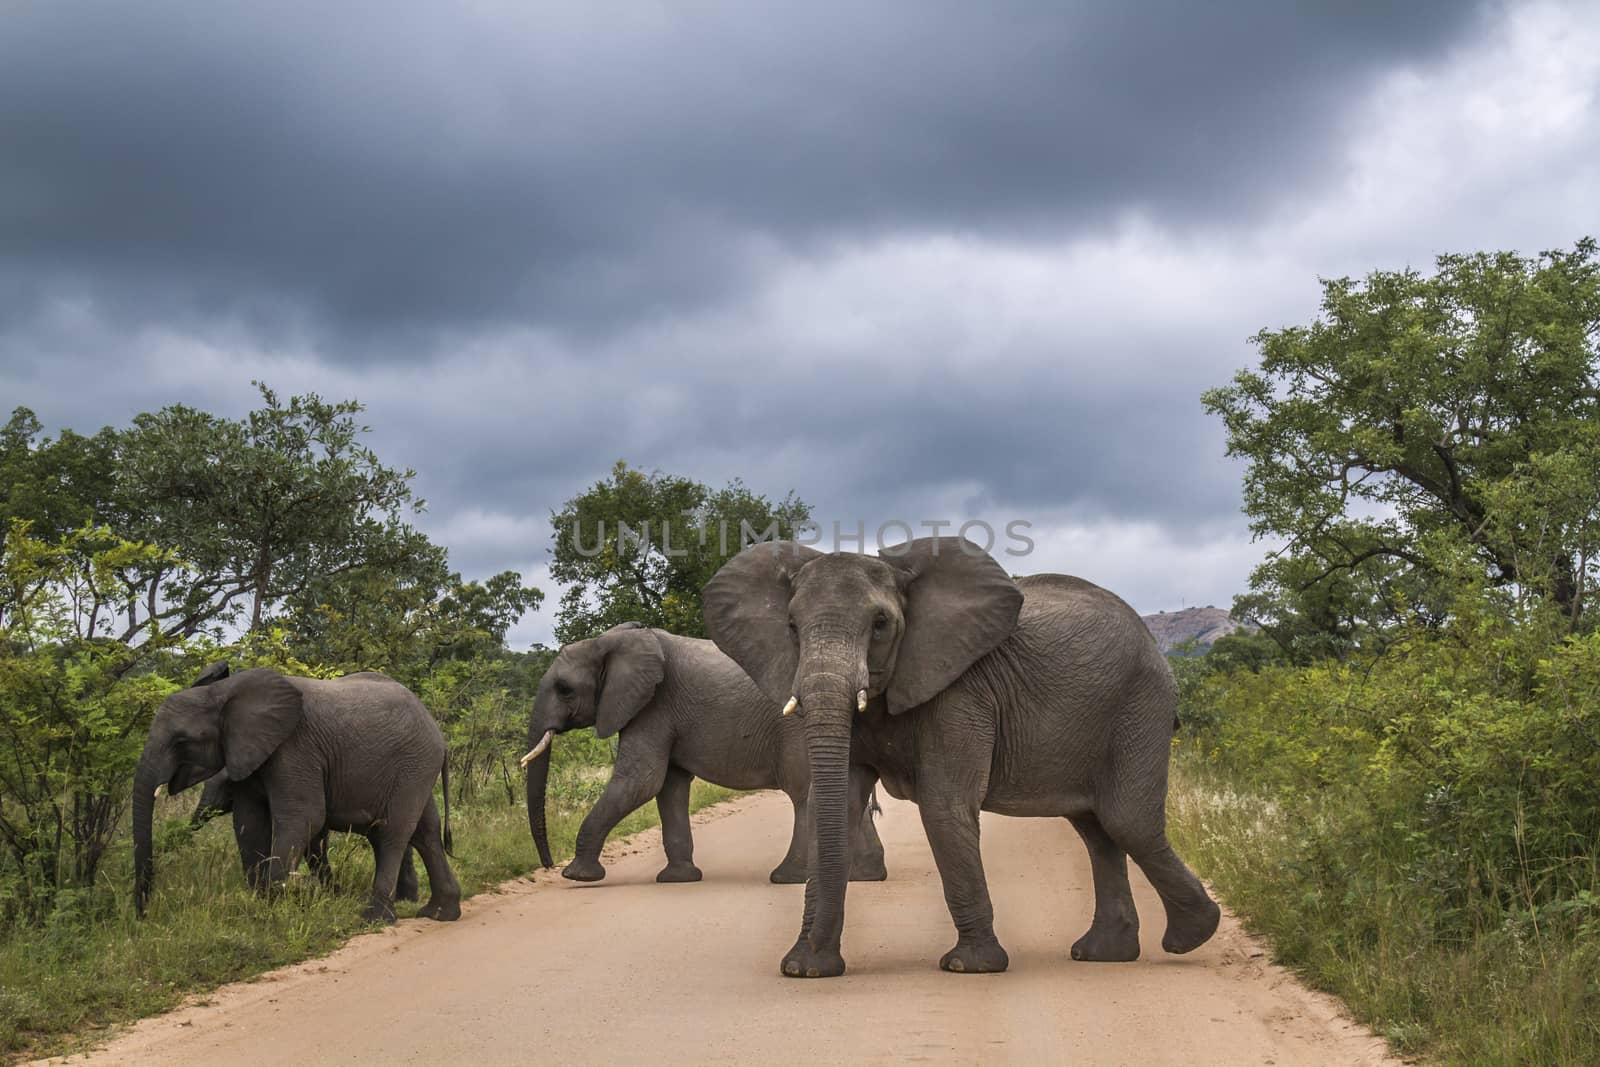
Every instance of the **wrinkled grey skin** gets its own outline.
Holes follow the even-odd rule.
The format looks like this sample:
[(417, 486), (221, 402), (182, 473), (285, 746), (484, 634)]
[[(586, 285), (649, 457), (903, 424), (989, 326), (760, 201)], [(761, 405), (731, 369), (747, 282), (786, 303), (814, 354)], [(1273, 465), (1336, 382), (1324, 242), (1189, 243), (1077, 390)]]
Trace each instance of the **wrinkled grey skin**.
[[(191, 816), (191, 828), (198, 829), (214, 818), (233, 811), (233, 789), (224, 770), (206, 780), (200, 800)], [(310, 841), (305, 856), (307, 865), (325, 887), (332, 882), (332, 873), (327, 858), (328, 832), (325, 828)], [(419, 885), (412, 849), (408, 843), (398, 876), (395, 897), (397, 901), (419, 901)], [(250, 868), (254, 862), (251, 850), (245, 847), (248, 829), (243, 834), (236, 825), (235, 834), (240, 846), (241, 862), (246, 866), (246, 878), (250, 877)], [(374, 843), (374, 834), (366, 835), (369, 843)]]
[[(959, 938), (939, 965), (963, 973), (1004, 971), (1009, 958), (997, 939), (979, 847), (979, 812), (1067, 818), (1090, 850), (1096, 901), (1092, 926), (1071, 948), (1074, 960), (1121, 961), (1138, 958), (1138, 920), (1127, 880), (1127, 857), (1132, 855), (1163, 899), (1167, 920), (1163, 948), (1186, 953), (1211, 938), (1220, 910), (1166, 841), (1165, 799), (1176, 690), (1169, 668), (1138, 616), (1120, 598), (1081, 579), (1054, 574), (1011, 579), (989, 555), (960, 538), (924, 538), (874, 556), (820, 552), (788, 542), (757, 544), (729, 561), (704, 589), (708, 633), (778, 702), (797, 696), (811, 761), (818, 860), (807, 888), (800, 938), (780, 962), (783, 975), (823, 978), (843, 974), (844, 867), (868, 780), (877, 775), (891, 795), (917, 802)], [(857, 693), (867, 693), (867, 711), (857, 713)]]
[[(809, 766), (801, 724), (762, 694), (741, 668), (708, 641), (626, 623), (592, 639), (565, 645), (542, 679), (530, 718), (530, 748), (549, 730), (557, 733), (593, 725), (602, 739), (620, 733), (612, 778), (579, 829), (573, 861), (562, 871), (565, 878), (596, 882), (606, 873), (598, 857), (607, 835), (624, 816), (655, 797), (668, 861), (656, 880), (663, 882), (699, 881), (688, 814), (690, 785), (694, 777), (734, 789), (782, 788), (794, 804), (794, 826), (788, 853), (769, 876), (774, 883), (800, 883), (806, 879)], [(545, 866), (552, 865), (543, 821), (550, 750), (527, 765), (527, 790), (531, 832)], [(861, 815), (859, 839), (849, 871), (853, 880), (881, 880), (886, 877), (881, 843), (868, 810)]]
[(421, 855), (430, 879), (431, 899), (417, 914), (446, 921), (459, 917), (460, 890), (447, 862), (448, 826), (442, 827), (431, 789), (444, 764), (445, 744), (438, 727), (417, 698), (397, 682), (375, 673), (359, 673), (335, 680), (291, 678), (269, 669), (252, 669), (227, 678), (224, 664), (216, 677), (167, 697), (156, 714), (135, 774), (132, 802), (136, 871), (135, 904), (142, 917), (153, 882), (152, 825), (154, 789), (164, 783), (173, 795), (224, 770), (228, 780), (235, 833), (251, 887), (264, 891), (280, 886), (315, 841), (329, 830), (360, 832), (374, 844), (376, 872), (365, 919), (391, 922), (399, 872), (408, 842)]

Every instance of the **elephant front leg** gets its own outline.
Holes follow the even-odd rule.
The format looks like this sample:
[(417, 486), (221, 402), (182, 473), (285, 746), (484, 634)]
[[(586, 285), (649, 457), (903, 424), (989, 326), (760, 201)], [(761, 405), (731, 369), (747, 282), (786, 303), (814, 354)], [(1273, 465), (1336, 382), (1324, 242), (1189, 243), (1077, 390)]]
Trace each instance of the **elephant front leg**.
[(272, 818), (272, 840), (271, 855), (265, 866), (265, 887), (272, 892), (280, 891), (308, 851), (312, 837), (308, 821), (291, 812), (280, 813), (275, 809)]
[(939, 960), (941, 969), (959, 973), (992, 973), (1006, 971), (1009, 959), (993, 930), (993, 912), (982, 864), (979, 840), (979, 811), (976, 803), (948, 806), (930, 802), (926, 797), (919, 805), (923, 823), (942, 881), (945, 898), (958, 933), (958, 943)]
[(253, 798), (242, 798), (233, 806), (232, 823), (246, 884), (253, 891), (262, 892), (266, 890), (271, 857), (272, 829), (270, 815), (266, 804)]
[(883, 881), (887, 879), (887, 874), (882, 841), (876, 829), (873, 812), (876, 803), (870, 789), (859, 822), (859, 836), (853, 840), (850, 881)]
[(666, 883), (698, 882), (702, 877), (702, 872), (693, 863), (693, 841), (689, 816), (689, 802), (693, 776), (679, 767), (669, 765), (661, 791), (656, 796), (664, 846), (668, 860), (666, 867), (657, 874), (656, 881)]
[(563, 877), (576, 881), (591, 882), (603, 879), (606, 870), (598, 858), (606, 838), (617, 823), (660, 791), (665, 775), (665, 766), (654, 779), (627, 772), (620, 764), (596, 805), (583, 820), (576, 838), (574, 859), (562, 870)]

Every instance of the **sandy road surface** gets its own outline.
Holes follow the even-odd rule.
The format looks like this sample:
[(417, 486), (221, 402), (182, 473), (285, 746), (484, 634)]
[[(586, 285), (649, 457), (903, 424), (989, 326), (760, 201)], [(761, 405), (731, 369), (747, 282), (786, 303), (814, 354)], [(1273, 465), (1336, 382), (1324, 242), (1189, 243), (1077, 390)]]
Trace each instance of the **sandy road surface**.
[(781, 855), (791, 825), (788, 801), (772, 792), (742, 799), (696, 816), (697, 858), (706, 880), (694, 885), (656, 885), (652, 879), (663, 860), (653, 831), (607, 849), (607, 880), (588, 887), (562, 881), (551, 872), (470, 901), (455, 925), (414, 921), (355, 940), (336, 954), (215, 993), (206, 1002), (137, 1025), (104, 1050), (58, 1062), (120, 1064), (383, 1064), (786, 1063), (790, 1062), (1274, 1065), (1385, 1063), (1382, 1045), (1267, 960), (1228, 915), (1214, 941), (1187, 957), (1169, 957), (1158, 948), (1164, 919), (1157, 897), (1137, 874), (1134, 883), (1143, 924), (1144, 959), (1134, 964), (1074, 964), (1067, 953), (1093, 910), (1084, 848), (1064, 820), (984, 818), (984, 850), (1000, 937), (1011, 955), (1010, 973), (975, 977), (941, 973), (935, 961), (955, 940), (915, 806), (888, 800), (882, 822), (891, 880), (850, 886), (844, 948), (849, 974), (826, 982), (784, 979), (776, 969), (798, 926), (802, 886), (770, 886), (765, 874)]

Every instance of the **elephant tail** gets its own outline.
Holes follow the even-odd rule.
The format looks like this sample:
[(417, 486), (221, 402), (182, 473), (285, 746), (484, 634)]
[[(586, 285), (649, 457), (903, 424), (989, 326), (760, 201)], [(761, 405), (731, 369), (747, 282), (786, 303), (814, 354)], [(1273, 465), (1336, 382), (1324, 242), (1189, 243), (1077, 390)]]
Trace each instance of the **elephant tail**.
[(441, 770), (443, 794), (443, 818), (442, 837), (444, 849), (447, 855), (453, 857), (453, 838), (450, 823), (449, 759), (447, 754), (443, 761)]

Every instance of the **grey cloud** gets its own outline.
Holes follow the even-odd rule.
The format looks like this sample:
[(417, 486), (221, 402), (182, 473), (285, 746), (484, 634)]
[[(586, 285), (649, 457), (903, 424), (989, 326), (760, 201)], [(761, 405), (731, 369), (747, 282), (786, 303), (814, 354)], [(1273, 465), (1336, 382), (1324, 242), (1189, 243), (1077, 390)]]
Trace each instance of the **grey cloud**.
[(1270, 207), (1288, 180), (1330, 171), (1345, 104), (1372, 73), (1438, 55), (1477, 18), (1458, 3), (1284, 5), (1204, 5), (741, 4), (611, 8), (606, 18), (578, 17), (587, 5), (487, 8), (344, 5), (41, 4), (10, 9), (0, 47), (0, 284), (13, 292), (10, 312), (54, 293), (91, 299), (120, 320), (233, 317), (279, 342), (309, 330), (332, 331), (331, 358), (404, 358), (448, 347), (454, 327), (530, 321), (565, 330), (603, 329), (736, 296), (770, 267), (769, 244), (798, 247), (904, 229), (1030, 234), (1108, 225), (1128, 209), (1178, 221), (1217, 220)]

